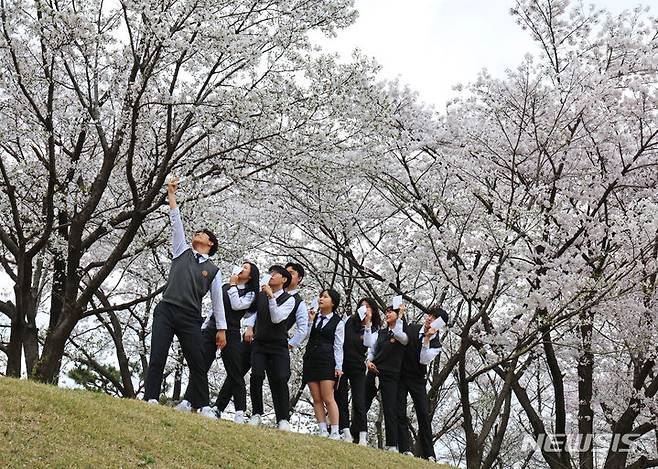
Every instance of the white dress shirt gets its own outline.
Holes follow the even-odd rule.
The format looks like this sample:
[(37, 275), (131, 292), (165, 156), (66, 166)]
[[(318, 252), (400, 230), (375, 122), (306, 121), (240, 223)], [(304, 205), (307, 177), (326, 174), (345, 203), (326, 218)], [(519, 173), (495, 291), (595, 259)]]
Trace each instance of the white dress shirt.
[[(273, 297), (269, 299), (268, 303), (271, 322), (277, 324), (285, 320), (292, 311), (295, 304), (295, 300), (292, 296), (286, 300), (282, 305), (278, 305), (276, 300), (285, 290), (281, 289), (273, 293)], [(247, 327), (254, 327), (256, 320), (257, 314), (254, 314), (243, 320), (243, 325)]]
[[(295, 314), (295, 331), (292, 338), (287, 343), (293, 348), (299, 347), (305, 338), (307, 333), (308, 325), (308, 310), (305, 302), (303, 299), (299, 305)], [(292, 296), (298, 293), (298, 289), (294, 289), (287, 292)]]
[[(247, 287), (243, 284), (239, 284), (229, 288), (227, 292), (231, 306), (233, 311), (241, 311), (250, 307), (253, 302), (255, 297), (255, 292), (251, 291), (247, 293), (242, 296), (239, 295), (239, 290), (243, 290)], [(206, 318), (202, 326), (202, 330), (203, 329), (207, 328), (213, 315), (206, 316)]]
[[(441, 347), (434, 348), (429, 346), (431, 344), (424, 342), (424, 328), (421, 328), (419, 332), (419, 337), (421, 341), (422, 347), (421, 345), (420, 358), (419, 360), (422, 365), (429, 365), (438, 355), (442, 349)], [(436, 333), (429, 337), (430, 342), (436, 337)]]

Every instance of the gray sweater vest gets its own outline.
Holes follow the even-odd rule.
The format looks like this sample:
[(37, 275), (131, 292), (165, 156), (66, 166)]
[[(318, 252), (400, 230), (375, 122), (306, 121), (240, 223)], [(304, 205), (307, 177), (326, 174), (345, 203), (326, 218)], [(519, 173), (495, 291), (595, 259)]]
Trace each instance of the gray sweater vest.
[(218, 268), (210, 261), (198, 263), (191, 248), (186, 250), (172, 261), (167, 284), (163, 296), (163, 301), (179, 307), (183, 309), (196, 312), (200, 315), (201, 311), (202, 300), (206, 293), (210, 290), (213, 280), (218, 272)]

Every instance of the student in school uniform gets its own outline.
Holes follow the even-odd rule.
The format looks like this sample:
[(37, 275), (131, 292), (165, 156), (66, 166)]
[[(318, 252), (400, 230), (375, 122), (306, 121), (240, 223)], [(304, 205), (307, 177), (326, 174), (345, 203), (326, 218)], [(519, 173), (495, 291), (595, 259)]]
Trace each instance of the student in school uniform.
[(202, 349), (199, 345), (202, 341), (201, 330), (202, 319), (201, 306), (203, 297), (210, 291), (211, 295), (213, 316), (216, 324), (215, 345), (220, 349), (225, 347), (227, 325), (222, 297), (221, 276), (218, 268), (208, 259), (217, 252), (218, 244), (217, 237), (209, 230), (205, 229), (194, 233), (191, 248), (186, 241), (180, 214), (175, 195), (180, 179), (175, 177), (167, 185), (168, 198), (172, 228), (172, 250), (173, 258), (166, 287), (162, 299), (154, 309), (149, 365), (146, 376), (144, 398), (147, 402), (157, 404), (161, 391), (165, 364), (174, 334), (178, 337), (185, 358), (190, 370), (190, 377), (188, 398), (192, 408), (199, 409), (201, 414), (210, 418), (217, 418), (209, 405), (209, 395), (207, 375)]
[[(250, 390), (252, 406), (252, 417), (248, 423), (259, 426), (263, 412), (262, 382), (266, 373), (269, 382), (278, 429), (289, 430), (289, 402), (288, 379), (290, 375), (290, 366), (286, 320), (297, 304), (295, 298), (285, 291), (291, 281), (291, 274), (282, 265), (273, 265), (267, 270), (271, 276), (268, 285), (263, 285), (255, 301), (255, 324), (251, 349), (251, 373)], [(254, 383), (260, 384), (257, 389), (252, 388)]]
[[(343, 358), (343, 376), (340, 384), (335, 392), (335, 398), (338, 406), (340, 418), (339, 427), (345, 441), (353, 442), (356, 436), (359, 445), (367, 445), (367, 415), (365, 404), (366, 358), (369, 345), (369, 337), (381, 327), (381, 320), (378, 306), (372, 298), (364, 298), (359, 301), (357, 308), (364, 307), (366, 311), (363, 320), (357, 312), (345, 319), (344, 329)], [(352, 401), (352, 425), (350, 430), (350, 415), (348, 403), (348, 380)], [(369, 333), (365, 334), (367, 328)]]
[[(228, 283), (224, 284), (222, 288), (224, 308), (227, 322), (226, 344), (221, 353), (221, 358), (227, 375), (217, 398), (215, 406), (219, 417), (229, 403), (230, 399), (234, 399), (235, 414), (234, 421), (238, 423), (244, 423), (244, 413), (246, 409), (246, 390), (242, 368), (242, 343), (240, 335), (240, 320), (253, 304), (255, 296), (259, 289), (259, 271), (257, 266), (250, 262), (244, 262), (240, 272), (231, 276)], [(217, 350), (215, 343), (216, 323), (213, 315), (208, 315), (202, 326), (202, 346), (207, 374), (215, 359)], [(184, 400), (175, 408), (184, 412), (192, 409), (189, 400), (190, 389), (188, 385)]]
[(228, 284), (224, 286), (224, 301), (229, 303), (227, 311), (227, 347), (220, 352), (227, 376), (218, 394), (215, 407), (219, 413), (223, 412), (232, 397), (234, 402), (235, 414), (234, 419), (235, 423), (244, 423), (244, 414), (246, 410), (246, 387), (244, 378), (243, 347), (240, 332), (241, 320), (247, 312), (253, 314), (254, 301), (259, 289), (260, 272), (256, 265), (250, 262), (245, 262), (242, 267), (242, 271), (237, 275), (231, 276)]
[(385, 312), (385, 327), (374, 333), (370, 339), (371, 347), (368, 353), (367, 365), (368, 371), (366, 379), (366, 409), (369, 409), (378, 389), (381, 394), (381, 403), (384, 415), (386, 440), (385, 445), (386, 449), (397, 452), (398, 436), (397, 400), (398, 384), (405, 348), (409, 340), (407, 335), (404, 331), (402, 317), (406, 309), (405, 305), (401, 305), (398, 310), (389, 305)]
[[(304, 267), (298, 263), (287, 263), (285, 269), (291, 274), (291, 281), (285, 291), (294, 298), (295, 303), (291, 311), (286, 319), (286, 331), (288, 331), (295, 325), (295, 331), (293, 337), (288, 340), (288, 349), (292, 350), (300, 346), (306, 335), (308, 317), (308, 313), (306, 305), (299, 291), (299, 285), (303, 280), (305, 272)], [(245, 375), (251, 367), (251, 356), (245, 354), (250, 351), (253, 335), (253, 330), (256, 320), (256, 316), (254, 315), (244, 321), (246, 328), (244, 338), (245, 352), (243, 352), (243, 371)], [(262, 388), (264, 376), (252, 373), (250, 380), (250, 393), (252, 401), (255, 399), (257, 403), (262, 401)], [(254, 413), (249, 422), (252, 425), (259, 425), (261, 421), (261, 415), (258, 413)], [(289, 402), (289, 389), (287, 385), (284, 390), (286, 394), (286, 398)]]
[[(345, 385), (341, 382), (343, 359), (344, 324), (337, 312), (340, 301), (340, 294), (332, 289), (326, 289), (321, 292), (319, 299), (319, 312), (310, 309), (309, 320), (311, 326), (308, 332), (308, 341), (303, 359), (303, 383), (307, 383), (313, 400), (314, 413), (319, 425), (321, 436), (328, 436), (333, 439), (340, 439), (339, 426), (339, 412), (334, 396), (334, 387)], [(331, 433), (327, 431), (325, 408), (328, 415)]]
[(439, 354), (441, 350), (441, 344), (437, 332), (431, 325), (436, 319), (441, 318), (444, 323), (448, 323), (448, 316), (446, 311), (438, 307), (428, 309), (423, 324), (408, 324), (405, 328), (409, 341), (404, 354), (398, 387), (398, 444), (400, 452), (410, 454), (409, 433), (407, 418), (407, 395), (410, 394), (415, 408), (418, 424), (418, 438), (420, 445), (420, 457), (435, 461), (435, 455), (433, 441), (426, 386), (427, 374), (427, 367)]
[(288, 331), (295, 325), (295, 332), (288, 342), (289, 349), (292, 350), (298, 348), (306, 337), (308, 324), (308, 310), (306, 304), (299, 291), (299, 286), (302, 282), (305, 274), (305, 268), (299, 263), (290, 262), (285, 265), (286, 270), (291, 274), (291, 282), (286, 291), (295, 298), (296, 303), (295, 307), (286, 320)]

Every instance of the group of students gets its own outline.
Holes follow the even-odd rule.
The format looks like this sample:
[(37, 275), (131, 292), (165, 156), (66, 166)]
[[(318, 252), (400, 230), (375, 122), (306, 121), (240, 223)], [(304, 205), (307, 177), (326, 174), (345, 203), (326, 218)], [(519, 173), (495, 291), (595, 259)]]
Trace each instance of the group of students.
[[(187, 244), (175, 195), (179, 180), (175, 178), (168, 183), (173, 258), (166, 288), (154, 312), (149, 367), (146, 375), (144, 400), (158, 404), (166, 361), (173, 337), (177, 336), (190, 371), (189, 383), (178, 409), (185, 411), (197, 410), (204, 416), (216, 419), (233, 399), (236, 423), (244, 423), (247, 404), (245, 376), (251, 370), (249, 386), (252, 408), (250, 424), (259, 426), (263, 412), (263, 382), (268, 377), (278, 429), (289, 430), (290, 400), (288, 382), (291, 375), (289, 352), (306, 341), (302, 377), (310, 392), (320, 435), (367, 445), (367, 412), (379, 390), (384, 415), (386, 448), (395, 451), (410, 452), (407, 418), (407, 396), (411, 395), (416, 411), (421, 458), (434, 459), (434, 451), (426, 388), (427, 366), (441, 351), (438, 328), (447, 321), (447, 313), (440, 308), (430, 308), (422, 324), (408, 323), (405, 317), (405, 306), (396, 300), (386, 308), (383, 322), (376, 302), (368, 297), (359, 301), (357, 311), (343, 319), (338, 313), (341, 297), (334, 289), (324, 289), (309, 309), (297, 289), (305, 275), (303, 266), (297, 263), (271, 266), (263, 280), (255, 263), (246, 262), (234, 271), (227, 282), (222, 284), (220, 270), (208, 259), (217, 252), (218, 240), (212, 232), (205, 229), (193, 234), (191, 246)], [(214, 408), (210, 406), (207, 374), (219, 350), (226, 373), (226, 378), (218, 394)], [(201, 313), (203, 296), (210, 291), (213, 312), (204, 319)], [(349, 395), (351, 393), (352, 417), (350, 422)], [(288, 332), (295, 326), (291, 339)]]

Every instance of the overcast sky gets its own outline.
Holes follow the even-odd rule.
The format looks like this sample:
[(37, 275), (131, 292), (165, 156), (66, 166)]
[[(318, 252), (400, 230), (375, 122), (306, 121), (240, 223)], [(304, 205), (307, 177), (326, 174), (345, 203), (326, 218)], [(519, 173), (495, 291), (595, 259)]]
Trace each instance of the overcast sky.
[[(359, 17), (354, 25), (343, 31), (334, 39), (324, 39), (320, 42), (326, 49), (349, 57), (353, 48), (358, 48), (368, 55), (375, 57), (383, 67), (383, 76), (389, 78), (399, 76), (402, 82), (408, 84), (420, 93), (421, 99), (442, 109), (451, 95), (451, 88), (458, 83), (466, 83), (473, 80), (482, 68), (487, 68), (492, 75), (501, 76), (507, 68), (514, 68), (522, 61), (524, 54), (533, 50), (533, 44), (528, 33), (521, 30), (509, 13), (510, 8), (516, 4), (515, 0), (355, 0), (355, 6), (359, 13)], [(658, 13), (658, 0), (598, 0), (591, 3), (617, 14), (642, 4), (650, 6), (652, 15)]]

